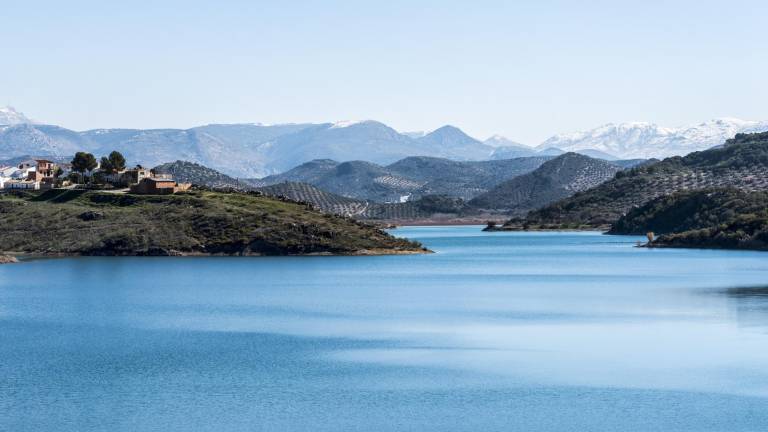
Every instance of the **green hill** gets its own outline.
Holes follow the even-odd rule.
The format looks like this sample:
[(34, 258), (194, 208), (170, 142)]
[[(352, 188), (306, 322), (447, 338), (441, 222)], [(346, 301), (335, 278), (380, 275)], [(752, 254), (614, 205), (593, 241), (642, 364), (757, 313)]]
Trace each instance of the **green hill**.
[(640, 207), (633, 209), (615, 223), (609, 233), (614, 234), (644, 234), (650, 231), (660, 235), (650, 246), (744, 249), (768, 250), (768, 192), (747, 192), (735, 189), (709, 189), (705, 190), (679, 192), (671, 195), (657, 198)]
[(345, 218), (315, 211), (305, 205), (266, 197), (252, 193), (230, 193), (203, 191), (161, 196), (119, 194), (78, 190), (53, 190), (40, 194), (0, 195), (0, 253), (20, 253), (38, 255), (184, 255), (207, 254), (238, 255), (362, 254), (415, 253), (424, 251), (418, 243), (396, 238), (374, 227)]
[(477, 208), (502, 211), (514, 214), (524, 214), (531, 210), (570, 196), (579, 191), (585, 190), (611, 179), (622, 168), (612, 163), (575, 153), (566, 153), (544, 163), (532, 172), (515, 177), (500, 184), (489, 191), (469, 201), (470, 205)]
[(229, 188), (237, 190), (248, 190), (253, 189), (251, 185), (212, 169), (199, 164), (185, 161), (178, 160), (174, 162), (160, 165), (154, 168), (155, 172), (160, 173), (171, 174), (175, 180), (185, 183), (190, 183), (197, 186), (203, 186), (216, 189)]
[(456, 161), (440, 158), (419, 156), (405, 158), (387, 166), (382, 166), (368, 162), (354, 161), (340, 163), (330, 160), (316, 160), (305, 163), (286, 172), (259, 179), (248, 180), (250, 183), (259, 186), (290, 182), (308, 183), (330, 193), (363, 201), (383, 203), (399, 202), (402, 197), (407, 196), (414, 199), (430, 195), (441, 195), (450, 196), (466, 200), (485, 192), (502, 181), (532, 171), (551, 157), (527, 157), (508, 160), (478, 161)]
[(369, 206), (367, 202), (341, 196), (324, 191), (310, 184), (295, 182), (285, 182), (267, 186), (260, 187), (256, 189), (265, 195), (275, 197), (280, 197), (294, 201), (310, 204), (315, 208), (327, 213), (331, 213), (346, 216), (354, 216), (359, 215), (366, 210)]
[(686, 156), (668, 158), (656, 163), (641, 166), (617, 173), (615, 178), (598, 186), (529, 213), (524, 220), (511, 221), (508, 226), (524, 224), (531, 227), (586, 226), (601, 226), (610, 225), (633, 208), (640, 206), (657, 197), (672, 194), (679, 191), (723, 187), (729, 187), (747, 191), (767, 190), (768, 186), (768, 132), (752, 134), (739, 134), (718, 148), (692, 153)]

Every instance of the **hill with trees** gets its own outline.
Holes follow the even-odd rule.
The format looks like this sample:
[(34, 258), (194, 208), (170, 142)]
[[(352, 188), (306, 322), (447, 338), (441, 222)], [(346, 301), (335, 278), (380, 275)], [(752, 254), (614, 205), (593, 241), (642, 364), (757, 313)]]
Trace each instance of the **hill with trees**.
[(502, 181), (534, 170), (552, 157), (539, 156), (504, 160), (471, 162), (432, 157), (408, 157), (386, 166), (360, 161), (353, 161), (340, 163), (332, 160), (316, 160), (305, 163), (284, 173), (249, 181), (255, 185), (268, 185), (287, 182), (296, 182), (309, 183), (323, 190), (339, 195), (356, 199), (382, 203), (396, 203), (405, 197), (413, 199), (429, 195), (445, 195), (467, 200), (486, 191)]
[(162, 164), (157, 166), (153, 169), (156, 173), (169, 174), (176, 180), (180, 182), (217, 189), (251, 190), (254, 187), (250, 184), (231, 177), (215, 170), (196, 163), (178, 160), (175, 162)]
[(567, 153), (546, 162), (532, 172), (515, 177), (499, 184), (489, 191), (469, 201), (469, 205), (478, 208), (495, 210), (513, 214), (524, 214), (531, 210), (545, 205), (598, 185), (612, 178), (622, 169), (614, 164), (598, 159), (575, 153)]
[(736, 188), (745, 191), (768, 190), (768, 132), (752, 134), (739, 134), (718, 148), (692, 153), (683, 157), (671, 157), (656, 163), (642, 165), (617, 173), (615, 178), (598, 186), (529, 213), (524, 220), (514, 220), (505, 225), (510, 228), (525, 225), (531, 227), (563, 227), (586, 226), (596, 227), (610, 225), (632, 209), (641, 206), (655, 198), (680, 191), (724, 187)]
[(396, 238), (381, 230), (361, 222), (313, 210), (308, 206), (293, 202), (266, 197), (256, 193), (196, 191), (172, 195), (131, 195), (79, 190), (54, 189), (41, 193), (0, 194), (0, 214), (4, 222), (0, 225), (0, 254), (61, 255), (291, 255), (314, 254), (396, 254), (425, 252), (417, 242)]
[(736, 189), (706, 189), (702, 190), (680, 192), (667, 196), (657, 198), (640, 207), (633, 209), (617, 221), (609, 232), (611, 234), (642, 234), (653, 232), (660, 235), (648, 246), (659, 247), (682, 247), (768, 250), (768, 192), (747, 192)]
[(257, 188), (255, 189), (267, 196), (278, 197), (298, 202), (310, 204), (313, 207), (324, 212), (345, 216), (359, 216), (370, 206), (367, 202), (341, 196), (324, 191), (310, 184), (297, 182), (286, 182)]

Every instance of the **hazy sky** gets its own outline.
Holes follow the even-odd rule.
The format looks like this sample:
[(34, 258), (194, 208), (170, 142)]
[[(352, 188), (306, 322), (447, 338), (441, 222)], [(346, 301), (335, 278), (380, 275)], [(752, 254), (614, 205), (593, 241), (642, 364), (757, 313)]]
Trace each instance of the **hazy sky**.
[(179, 2), (39, 1), (1, 1), (0, 14), (0, 105), (9, 104), (39, 120), (79, 130), (100, 127), (187, 127), (216, 122), (316, 122), (349, 119), (378, 119), (400, 130), (429, 130), (450, 123), (481, 139), (496, 133), (534, 145), (555, 133), (590, 128), (604, 123), (640, 120), (675, 126), (725, 116), (768, 120), (768, 1), (527, 1), (523, 2), (463, 1), (257, 1)]

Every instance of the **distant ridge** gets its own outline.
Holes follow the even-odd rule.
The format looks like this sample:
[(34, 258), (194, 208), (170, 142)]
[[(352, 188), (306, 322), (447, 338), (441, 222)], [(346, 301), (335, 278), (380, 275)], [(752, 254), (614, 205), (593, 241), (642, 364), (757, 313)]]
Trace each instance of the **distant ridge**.
[(546, 162), (534, 171), (511, 179), (501, 183), (489, 191), (469, 201), (470, 206), (486, 209), (499, 210), (516, 214), (523, 214), (531, 210), (593, 187), (614, 177), (622, 168), (612, 163), (575, 153), (567, 153)]
[(532, 171), (550, 158), (546, 157), (535, 157), (507, 160), (474, 162), (470, 161), (456, 161), (443, 158), (415, 156), (402, 159), (390, 165), (384, 166), (362, 161), (353, 161), (341, 163), (325, 159), (311, 161), (298, 166), (284, 173), (254, 180), (251, 182), (266, 185), (285, 182), (299, 182), (310, 183), (323, 190), (346, 197), (375, 202), (397, 202), (429, 195), (444, 195), (465, 199), (469, 199), (486, 191), (503, 180)]
[(548, 139), (538, 146), (539, 150), (552, 147), (568, 151), (597, 151), (621, 158), (658, 158), (676, 155), (685, 155), (691, 152), (704, 150), (718, 145), (740, 133), (768, 131), (768, 121), (759, 122), (728, 118), (720, 118), (694, 125), (677, 128), (662, 127), (655, 124), (642, 122), (632, 122), (617, 124), (607, 124), (590, 130), (556, 135)]
[(257, 178), (284, 172), (311, 160), (326, 159), (342, 161), (359, 160), (385, 166), (410, 156), (438, 157), (458, 161), (502, 160), (535, 156), (555, 156), (570, 151), (604, 159), (643, 159), (685, 154), (715, 146), (738, 133), (768, 131), (768, 122), (749, 121), (727, 118), (713, 120), (682, 128), (667, 128), (648, 123), (636, 122), (606, 125), (587, 131), (555, 135), (535, 147), (528, 147), (500, 136), (494, 136), (484, 141), (471, 137), (455, 126), (446, 125), (428, 133), (401, 133), (381, 122), (370, 120), (312, 124), (291, 123), (270, 125), (255, 123), (231, 124), (212, 124), (186, 129), (95, 129), (81, 132), (31, 121), (27, 116), (10, 107), (0, 108), (0, 159), (8, 159), (28, 154), (50, 157), (72, 157), (76, 151), (86, 151), (102, 156), (114, 150), (121, 151), (128, 160), (147, 166), (154, 166), (178, 159), (201, 164), (236, 178)]

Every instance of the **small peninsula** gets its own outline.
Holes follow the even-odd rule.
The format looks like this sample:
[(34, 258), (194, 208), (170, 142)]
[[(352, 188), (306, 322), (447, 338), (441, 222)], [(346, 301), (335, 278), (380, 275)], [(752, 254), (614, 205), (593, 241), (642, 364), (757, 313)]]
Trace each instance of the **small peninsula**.
[(42, 256), (152, 256), (187, 255), (370, 255), (425, 253), (429, 251), (416, 242), (395, 237), (374, 226), (338, 216), (322, 213), (305, 204), (266, 197), (258, 193), (222, 192), (195, 190), (169, 195), (141, 195), (72, 189), (54, 189), (43, 192), (20, 192), (0, 196), (0, 215), (4, 221), (0, 228), (0, 254)]
[(657, 198), (640, 207), (633, 209), (617, 221), (608, 233), (613, 234), (645, 234), (650, 231), (658, 236), (646, 246), (653, 247), (706, 248), (732, 249), (768, 250), (768, 192), (747, 192), (732, 188), (721, 188), (681, 192)]

